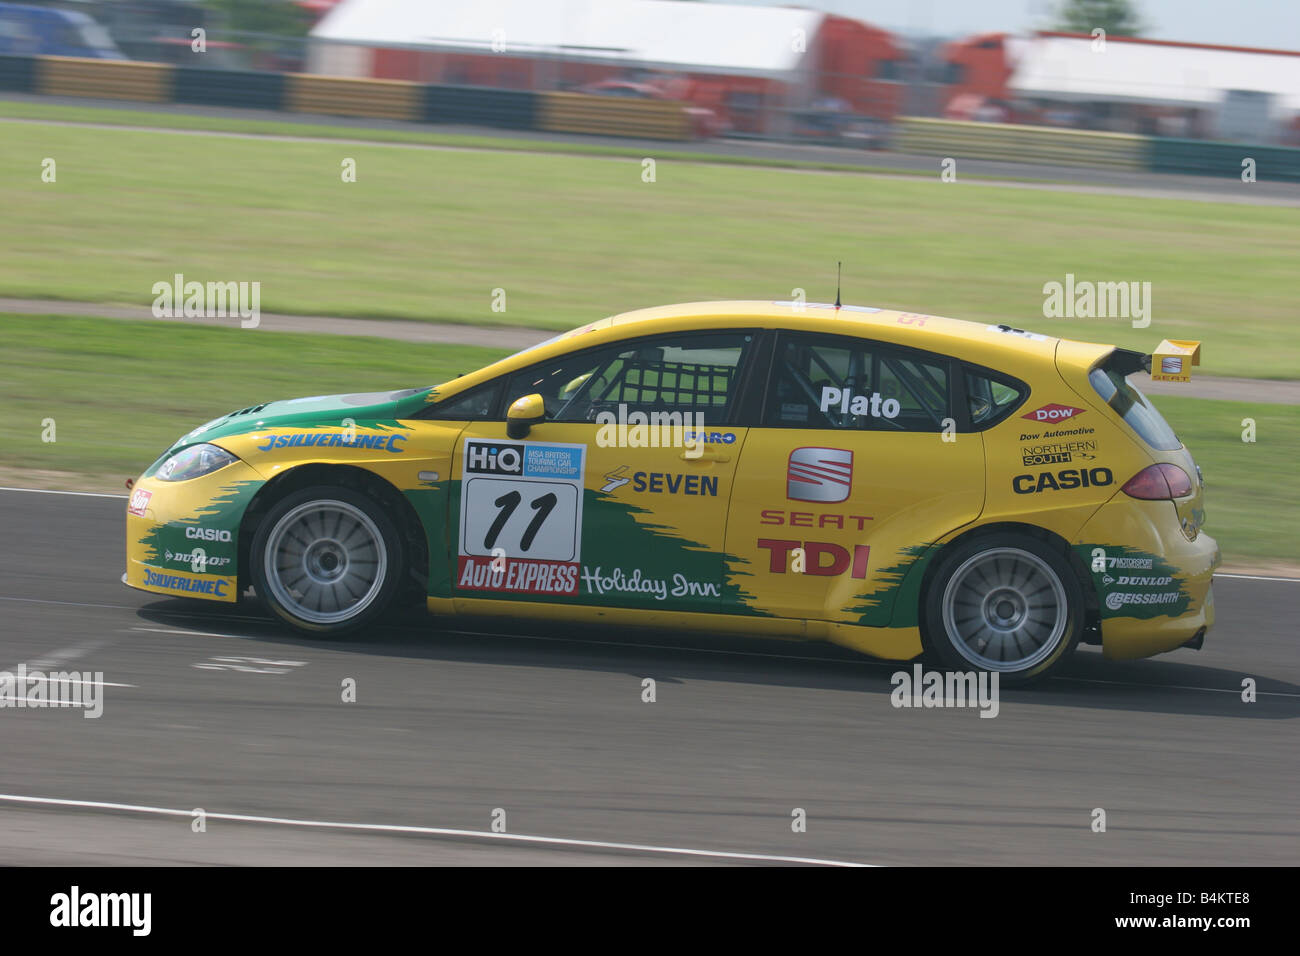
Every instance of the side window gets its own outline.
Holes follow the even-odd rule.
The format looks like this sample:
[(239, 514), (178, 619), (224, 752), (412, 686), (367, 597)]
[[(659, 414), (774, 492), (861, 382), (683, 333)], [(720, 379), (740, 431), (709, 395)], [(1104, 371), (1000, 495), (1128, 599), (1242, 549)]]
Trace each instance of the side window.
[(501, 390), (503, 379), (498, 379), (492, 382), (474, 388), (433, 405), (419, 413), (416, 417), (424, 419), (463, 421), (478, 421), (494, 419), (497, 400)]
[(749, 331), (706, 333), (681, 333), (630, 342), (566, 356), (520, 371), (511, 377), (506, 392), (506, 404), (532, 392), (542, 395), (549, 421), (594, 421), (601, 412), (630, 414), (634, 412), (700, 414), (705, 425), (727, 423), (738, 392), (739, 372), (753, 337)]
[(863, 340), (786, 333), (778, 341), (763, 424), (778, 427), (833, 428), (934, 432), (942, 430), (944, 420), (949, 417), (949, 361), (941, 357), (922, 355)]
[(967, 402), (972, 430), (978, 431), (988, 428), (1006, 418), (1023, 402), (1029, 391), (1027, 386), (1015, 379), (972, 366), (963, 366), (967, 396)]

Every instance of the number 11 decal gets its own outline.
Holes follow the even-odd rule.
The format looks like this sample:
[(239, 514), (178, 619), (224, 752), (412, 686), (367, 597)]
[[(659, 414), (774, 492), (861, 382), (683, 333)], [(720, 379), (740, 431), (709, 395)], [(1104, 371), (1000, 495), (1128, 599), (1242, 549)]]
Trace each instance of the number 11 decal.
[[(528, 591), (537, 575), (553, 574), (556, 563), (571, 565), (563, 577), (567, 587), (576, 588), (576, 570), (580, 564), (585, 461), (585, 445), (510, 441), (467, 437), (461, 459), (459, 566), (458, 581), (473, 579), (472, 589)], [(503, 550), (507, 559), (501, 582), (476, 577), (486, 562)]]
[[(483, 548), (489, 551), (494, 547), (502, 530), (522, 500), (521, 494), (515, 489), (495, 499), (493, 505), (500, 510), (489, 528), (484, 539)], [(524, 531), (519, 543), (520, 551), (527, 552), (530, 548), (547, 517), (555, 507), (558, 501), (557, 494), (549, 491), (530, 502), (530, 508), (537, 512)]]

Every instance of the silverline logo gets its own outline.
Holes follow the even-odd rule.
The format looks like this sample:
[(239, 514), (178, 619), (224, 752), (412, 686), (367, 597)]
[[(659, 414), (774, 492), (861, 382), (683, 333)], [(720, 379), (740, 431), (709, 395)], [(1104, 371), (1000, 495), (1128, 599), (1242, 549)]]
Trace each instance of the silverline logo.
[(151, 893), (82, 893), (77, 885), (73, 885), (68, 893), (56, 893), (50, 899), (51, 907), (50, 926), (63, 928), (100, 927), (130, 927), (134, 936), (148, 936), (151, 931)]

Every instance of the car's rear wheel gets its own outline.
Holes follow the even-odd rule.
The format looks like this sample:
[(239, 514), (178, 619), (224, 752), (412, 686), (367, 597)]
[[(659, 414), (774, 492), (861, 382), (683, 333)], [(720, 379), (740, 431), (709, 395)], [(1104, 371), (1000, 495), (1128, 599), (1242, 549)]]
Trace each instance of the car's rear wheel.
[(922, 617), (924, 643), (945, 665), (955, 669), (997, 672), (1007, 683), (1024, 683), (1041, 678), (1067, 658), (1077, 644), (1083, 628), (1084, 606), (1082, 587), (1061, 553), (1033, 538), (999, 533), (972, 539), (943, 556), (930, 581)]
[(390, 602), (403, 573), (404, 558), (399, 535), (389, 515), (371, 499), (351, 489), (318, 485), (295, 492), (273, 505), (257, 529), (249, 556), (257, 593), (272, 612), (299, 630), (322, 636), (350, 632), (381, 615)]

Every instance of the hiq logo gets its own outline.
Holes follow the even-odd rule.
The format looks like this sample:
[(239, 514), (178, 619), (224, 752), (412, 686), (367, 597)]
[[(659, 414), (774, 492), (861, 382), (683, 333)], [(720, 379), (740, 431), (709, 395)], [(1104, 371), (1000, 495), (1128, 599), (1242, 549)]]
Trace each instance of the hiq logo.
[(485, 474), (519, 476), (523, 474), (523, 446), (509, 443), (482, 441), (468, 441), (466, 445), (465, 460), (465, 474)]

